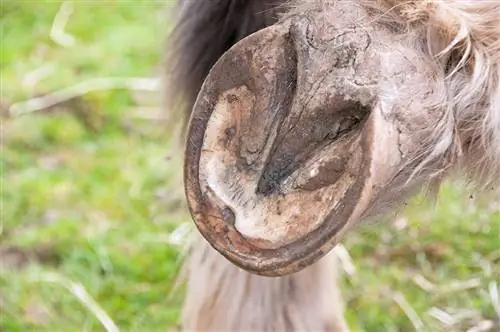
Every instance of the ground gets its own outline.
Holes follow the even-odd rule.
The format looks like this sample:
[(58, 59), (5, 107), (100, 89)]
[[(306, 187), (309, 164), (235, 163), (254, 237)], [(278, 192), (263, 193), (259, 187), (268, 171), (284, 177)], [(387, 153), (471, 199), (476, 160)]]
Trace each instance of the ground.
[[(0, 257), (2, 266), (0, 281), (0, 331), (58, 331), (103, 330), (103, 321), (111, 332), (113, 324), (124, 331), (176, 330), (184, 290), (175, 283), (180, 268), (182, 247), (171, 234), (181, 223), (189, 221), (182, 190), (182, 151), (170, 127), (164, 123), (157, 92), (110, 90), (92, 92), (47, 109), (20, 114), (9, 114), (9, 107), (30, 98), (72, 86), (90, 79), (106, 77), (156, 77), (161, 71), (160, 58), (169, 24), (167, 9), (174, 1), (100, 1), (82, 0), (67, 4), (62, 10), (70, 14), (63, 31), (75, 40), (66, 44), (50, 34), (57, 12), (61, 14), (61, 1), (4, 0), (1, 5), (1, 118), (2, 122), (1, 165), (2, 178), (1, 197)], [(459, 182), (449, 182), (441, 189), (435, 206), (427, 202), (425, 193), (416, 197), (399, 216), (387, 216), (383, 227), (368, 226), (350, 234), (344, 243), (349, 255), (344, 255), (343, 291), (345, 295), (348, 321), (353, 331), (462, 331), (482, 325), (489, 332), (499, 329), (500, 223), (499, 195), (495, 188), (488, 189), (484, 199), (474, 196)]]

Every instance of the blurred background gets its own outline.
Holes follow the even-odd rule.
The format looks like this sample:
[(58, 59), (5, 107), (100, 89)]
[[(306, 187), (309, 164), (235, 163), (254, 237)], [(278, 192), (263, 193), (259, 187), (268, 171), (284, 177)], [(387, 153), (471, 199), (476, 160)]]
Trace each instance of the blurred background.
[[(1, 152), (0, 305), (0, 331), (152, 331), (177, 329), (184, 290), (177, 281), (190, 222), (183, 196), (182, 179), (182, 146), (174, 126), (166, 126), (167, 111), (161, 108), (162, 96), (159, 80), (164, 71), (161, 61), (171, 23), (169, 13), (175, 4), (174, 0), (90, 0), (68, 1), (44, 0), (3, 0), (1, 4), (1, 110), (2, 132)], [(500, 196), (496, 188), (489, 188), (483, 197), (474, 197), (463, 183), (452, 181), (442, 187), (435, 204), (429, 203), (425, 194), (421, 194), (406, 206), (403, 213), (386, 217), (384, 221), (352, 232), (336, 251), (342, 262), (342, 286), (347, 308), (347, 318), (353, 331), (500, 331), (500, 305), (498, 284), (500, 280)]]

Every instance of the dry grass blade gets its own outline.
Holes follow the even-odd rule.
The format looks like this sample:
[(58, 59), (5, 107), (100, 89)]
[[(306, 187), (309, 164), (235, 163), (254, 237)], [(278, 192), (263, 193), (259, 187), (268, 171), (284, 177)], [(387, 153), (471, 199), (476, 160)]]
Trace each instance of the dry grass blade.
[(500, 301), (499, 297), (498, 284), (495, 282), (491, 282), (489, 285), (489, 293), (492, 305), (494, 309), (498, 319), (500, 322)]
[(26, 74), (23, 78), (22, 83), (24, 88), (31, 89), (29, 90), (33, 95), (35, 86), (44, 78), (54, 73), (55, 71), (55, 65), (52, 63), (47, 63), (36, 69)]
[(444, 325), (449, 326), (453, 326), (456, 322), (455, 318), (451, 315), (445, 311), (441, 309), (436, 307), (433, 307), (428, 310), (428, 314), (432, 317), (436, 319)]
[(484, 320), (472, 328), (468, 329), (467, 332), (492, 332), (494, 327), (494, 323), (491, 321), (488, 320)]
[(393, 300), (398, 304), (410, 321), (416, 331), (423, 331), (424, 325), (423, 321), (421, 319), (413, 308), (407, 301), (403, 294), (398, 292), (393, 295)]
[(481, 285), (481, 280), (478, 278), (473, 278), (467, 280), (461, 281), (457, 281), (457, 280), (450, 282), (450, 284), (446, 287), (445, 287), (440, 291), (443, 293), (451, 293), (459, 291), (463, 291), (480, 287)]
[(68, 21), (74, 9), (73, 3), (67, 1), (62, 3), (59, 10), (54, 19), (50, 33), (50, 37), (51, 37), (53, 41), (62, 46), (67, 47), (73, 46), (75, 43), (74, 37), (65, 32), (65, 28)]
[(11, 116), (18, 116), (36, 111), (40, 111), (74, 98), (90, 92), (95, 91), (118, 89), (143, 90), (150, 91), (158, 91), (160, 87), (160, 81), (156, 78), (130, 78), (110, 77), (108, 78), (96, 78), (81, 82), (77, 84), (40, 97), (36, 97), (23, 102), (16, 103), (11, 106), (9, 110)]
[(429, 293), (434, 291), (436, 289), (436, 285), (431, 282), (425, 278), (425, 277), (420, 274), (416, 274), (412, 279), (417, 286), (418, 286), (425, 291)]
[(91, 297), (85, 289), (82, 284), (78, 283), (67, 278), (59, 274), (55, 273), (44, 273), (38, 277), (36, 281), (43, 282), (53, 283), (62, 286), (70, 291), (96, 318), (103, 326), (108, 332), (118, 332), (119, 330), (115, 323), (113, 321), (100, 305)]
[(343, 269), (346, 274), (350, 277), (352, 278), (356, 273), (356, 268), (350, 255), (347, 250), (343, 245), (339, 244), (334, 248), (335, 255), (336, 254), (340, 261)]

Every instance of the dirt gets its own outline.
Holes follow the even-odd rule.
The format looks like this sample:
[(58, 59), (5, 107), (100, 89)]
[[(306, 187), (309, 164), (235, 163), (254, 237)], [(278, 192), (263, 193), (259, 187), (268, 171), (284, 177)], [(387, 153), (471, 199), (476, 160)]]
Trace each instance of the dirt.
[(0, 260), (2, 268), (18, 270), (26, 268), (30, 264), (37, 263), (51, 265), (58, 265), (60, 261), (60, 258), (51, 245), (40, 245), (29, 248), (25, 248), (14, 245), (2, 245), (0, 248)]

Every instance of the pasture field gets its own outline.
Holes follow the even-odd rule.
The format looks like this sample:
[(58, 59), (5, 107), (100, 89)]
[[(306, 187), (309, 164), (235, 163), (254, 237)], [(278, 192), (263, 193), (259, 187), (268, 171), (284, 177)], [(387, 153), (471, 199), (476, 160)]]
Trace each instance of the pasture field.
[[(57, 0), (3, 0), (0, 5), (1, 47), (1, 104), (2, 137), (1, 148), (0, 309), (0, 331), (103, 331), (105, 326), (116, 326), (122, 331), (160, 331), (177, 329), (184, 289), (176, 283), (182, 260), (183, 245), (178, 226), (189, 221), (182, 188), (182, 150), (176, 133), (164, 121), (167, 112), (161, 110), (160, 91), (148, 91), (147, 83), (162, 74), (161, 56), (170, 22), (167, 14), (174, 1), (130, 0), (82, 0), (64, 3)], [(463, 184), (449, 181), (441, 190), (435, 204), (428, 203), (425, 193), (412, 200), (401, 214), (387, 216), (383, 225), (364, 227), (350, 234), (343, 244), (345, 248), (342, 283), (347, 309), (347, 317), (353, 331), (466, 331), (474, 327), (484, 327), (483, 331), (500, 331), (500, 196), (497, 188), (489, 188), (483, 197), (472, 196)], [(123, 84), (137, 78), (134, 82), (144, 89), (97, 89), (58, 104), (35, 110), (23, 101), (64, 89), (96, 88), (101, 84)]]

